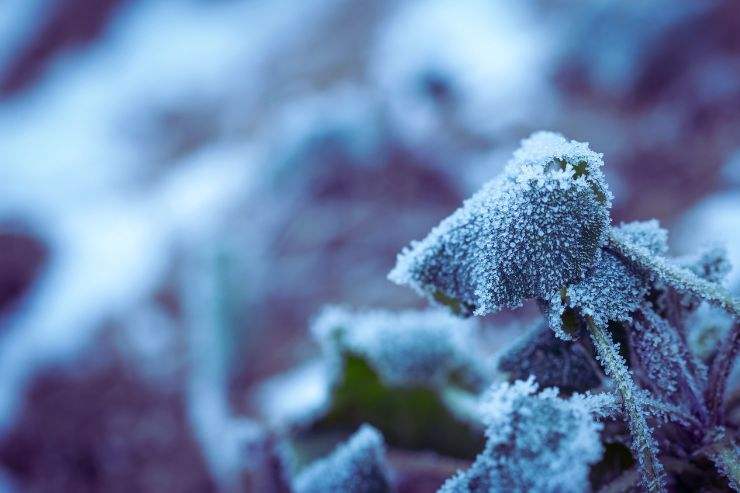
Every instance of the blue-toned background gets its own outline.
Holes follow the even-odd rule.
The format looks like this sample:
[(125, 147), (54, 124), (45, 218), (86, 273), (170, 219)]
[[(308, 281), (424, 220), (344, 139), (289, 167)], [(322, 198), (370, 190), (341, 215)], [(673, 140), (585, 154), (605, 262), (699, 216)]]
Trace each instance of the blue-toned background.
[[(615, 196), (614, 221), (657, 218), (671, 230), (671, 244), (677, 254), (710, 242), (725, 242), (735, 263), (740, 265), (740, 4), (734, 1), (682, 2), (467, 0), (398, 1), (328, 0), (6, 0), (0, 4), (0, 491), (211, 491), (245, 484), (243, 440), (264, 411), (259, 382), (308, 360), (318, 350), (306, 335), (307, 324), (325, 303), (394, 308), (422, 306), (424, 301), (385, 280), (399, 249), (426, 232), (499, 171), (521, 139), (538, 129), (556, 130), (605, 154), (606, 173)], [(731, 290), (740, 288), (740, 268), (731, 272)], [(491, 323), (506, 323), (513, 315), (504, 313)]]

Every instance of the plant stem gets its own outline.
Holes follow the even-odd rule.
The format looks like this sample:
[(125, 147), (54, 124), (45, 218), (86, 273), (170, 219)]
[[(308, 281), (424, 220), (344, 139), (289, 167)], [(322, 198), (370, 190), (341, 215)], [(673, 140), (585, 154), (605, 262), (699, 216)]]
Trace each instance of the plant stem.
[(612, 230), (609, 239), (609, 247), (621, 256), (630, 261), (641, 270), (647, 271), (662, 281), (671, 286), (680, 292), (686, 292), (724, 309), (736, 318), (740, 317), (740, 301), (735, 299), (721, 286), (700, 277), (690, 270), (677, 266), (663, 257), (653, 254), (646, 248), (627, 241)]
[(710, 368), (705, 396), (710, 415), (711, 425), (718, 425), (722, 424), (723, 418), (723, 411), (724, 397), (728, 378), (734, 364), (737, 353), (740, 348), (740, 322), (735, 321), (726, 338), (721, 345), (718, 353), (715, 357)]
[(587, 323), (590, 334), (595, 346), (599, 360), (605, 371), (615, 382), (622, 401), (628, 426), (632, 437), (632, 449), (637, 456), (642, 474), (643, 483), (647, 491), (651, 493), (664, 491), (665, 477), (663, 467), (657, 457), (657, 446), (652, 435), (652, 431), (647, 423), (642, 405), (637, 394), (637, 388), (624, 360), (619, 353), (611, 337), (606, 328), (595, 324), (591, 318), (587, 318)]

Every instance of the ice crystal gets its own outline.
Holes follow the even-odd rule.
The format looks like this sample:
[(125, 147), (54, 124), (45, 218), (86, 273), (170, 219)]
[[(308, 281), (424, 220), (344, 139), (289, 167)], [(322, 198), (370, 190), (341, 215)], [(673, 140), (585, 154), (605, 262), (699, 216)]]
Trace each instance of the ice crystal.
[(507, 373), (510, 380), (521, 380), (526, 379), (531, 375), (544, 387), (557, 387), (564, 392), (584, 391), (594, 388), (600, 384), (601, 378), (593, 364), (590, 356), (579, 345), (558, 339), (545, 324), (539, 323), (524, 335), (511, 347), (502, 352), (498, 359), (498, 369)]
[(355, 312), (339, 307), (329, 307), (324, 310), (312, 327), (314, 335), (335, 359), (344, 351), (360, 356), (376, 371), (384, 382), (391, 386), (416, 386), (439, 387), (449, 382), (452, 377), (460, 378), (465, 385), (476, 389), (481, 388), (490, 381), (488, 366), (473, 344), (472, 333), (477, 327), (477, 321), (457, 318), (441, 310), (408, 311), (396, 312), (380, 310), (359, 311)]
[(518, 307), (527, 298), (547, 298), (562, 287), (581, 279), (597, 260), (608, 236), (611, 196), (601, 170), (603, 163), (601, 155), (590, 150), (587, 144), (567, 140), (558, 134), (539, 132), (524, 140), (501, 176), (487, 184), (452, 215), (444, 220), (422, 241), (414, 242), (401, 253), (389, 278), (396, 283), (409, 285), (420, 293), (461, 313), (481, 315), (507, 307)]
[(295, 493), (322, 493), (334, 491), (339, 491), (349, 493), (383, 493), (392, 491), (390, 475), (386, 462), (383, 438), (376, 429), (368, 425), (363, 425), (348, 441), (341, 445), (327, 457), (320, 460), (310, 465), (296, 477), (293, 485)]
[(637, 387), (624, 359), (619, 352), (619, 345), (614, 343), (608, 330), (604, 327), (590, 322), (589, 327), (594, 345), (597, 351), (597, 357), (608, 376), (614, 380), (621, 399), (625, 417), (631, 436), (631, 448), (638, 461), (641, 472), (642, 483), (646, 490), (650, 492), (664, 491), (664, 486), (666, 481), (663, 467), (658, 459), (659, 449), (651, 428), (646, 421), (646, 410), (647, 404), (641, 399), (642, 391)]
[(583, 491), (588, 490), (588, 476), (589, 466), (601, 458), (603, 451), (599, 435), (602, 425), (594, 420), (592, 412), (599, 402), (590, 403), (591, 397), (575, 396), (566, 400), (557, 396), (557, 389), (551, 388), (537, 393), (538, 387), (533, 378), (526, 381), (518, 381), (511, 385), (505, 383), (488, 393), (484, 406), (487, 426), (485, 448), (468, 470), (459, 473), (444, 484), (439, 493), (542, 492)]

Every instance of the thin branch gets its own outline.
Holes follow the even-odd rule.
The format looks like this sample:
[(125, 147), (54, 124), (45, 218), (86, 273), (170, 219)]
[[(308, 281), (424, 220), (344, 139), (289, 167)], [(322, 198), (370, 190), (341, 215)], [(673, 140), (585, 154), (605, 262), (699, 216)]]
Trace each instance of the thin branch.
[(622, 401), (627, 422), (632, 438), (632, 448), (638, 458), (644, 486), (649, 493), (665, 491), (664, 486), (666, 482), (664, 470), (657, 456), (658, 448), (646, 419), (643, 404), (639, 398), (637, 388), (624, 360), (619, 353), (610, 335), (605, 328), (594, 323), (592, 319), (588, 318), (587, 323), (590, 334), (596, 348), (598, 357), (607, 375), (611, 377), (615, 382)]

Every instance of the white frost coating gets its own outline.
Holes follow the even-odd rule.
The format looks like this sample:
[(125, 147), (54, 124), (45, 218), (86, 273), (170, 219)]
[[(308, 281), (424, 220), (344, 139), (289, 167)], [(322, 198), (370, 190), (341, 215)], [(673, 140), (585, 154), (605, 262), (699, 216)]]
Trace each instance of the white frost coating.
[(486, 385), (492, 372), (475, 346), (471, 333), (477, 329), (477, 321), (460, 319), (440, 310), (409, 311), (395, 312), (379, 310), (353, 312), (340, 307), (326, 307), (311, 327), (312, 333), (335, 364), (341, 365), (341, 354), (346, 351), (362, 356), (378, 373), (381, 379), (391, 386), (416, 386), (440, 387), (448, 382), (453, 373), (462, 378), (465, 384), (477, 389)]
[(588, 144), (570, 141), (555, 133), (539, 132), (524, 140), (500, 177), (488, 183), (451, 216), (444, 220), (422, 241), (414, 242), (401, 253), (389, 277), (394, 283), (410, 285), (418, 292), (463, 314), (485, 315), (505, 307), (516, 308), (527, 298), (549, 298), (562, 287), (581, 279), (598, 259), (608, 236), (611, 197), (602, 172), (602, 156), (588, 149)]
[(668, 252), (668, 231), (660, 226), (659, 222), (655, 219), (641, 221), (635, 221), (627, 223), (622, 223), (615, 229), (631, 241), (647, 249), (652, 253), (656, 255), (666, 255)]
[(513, 385), (505, 384), (491, 390), (486, 396), (482, 411), (487, 425), (485, 449), (467, 471), (461, 472), (446, 482), (439, 493), (538, 492), (568, 492), (587, 491), (589, 466), (601, 458), (603, 450), (599, 435), (602, 425), (594, 420), (593, 414), (606, 415), (614, 406), (614, 397), (575, 395), (568, 400), (558, 397), (557, 389), (550, 388), (537, 393), (538, 385), (531, 378), (526, 381), (517, 381)]
[(693, 270), (684, 267), (674, 259), (656, 255), (647, 248), (618, 229), (612, 229), (609, 239), (609, 248), (613, 250), (636, 267), (648, 274), (655, 280), (665, 283), (679, 292), (714, 304), (721, 307), (736, 316), (740, 315), (740, 300), (734, 298), (719, 284), (696, 274)]
[(381, 434), (374, 427), (364, 424), (348, 441), (341, 445), (327, 457), (310, 465), (297, 476), (293, 485), (294, 493), (320, 493), (333, 492), (356, 493), (382, 493), (392, 491), (390, 475), (386, 462), (384, 444)]
[(592, 317), (595, 322), (605, 326), (608, 321), (630, 321), (632, 312), (637, 309), (647, 293), (648, 289), (647, 281), (637, 272), (611, 253), (605, 251), (591, 273), (582, 281), (568, 287), (567, 292), (567, 302), (568, 306), (579, 309), (583, 315)]

